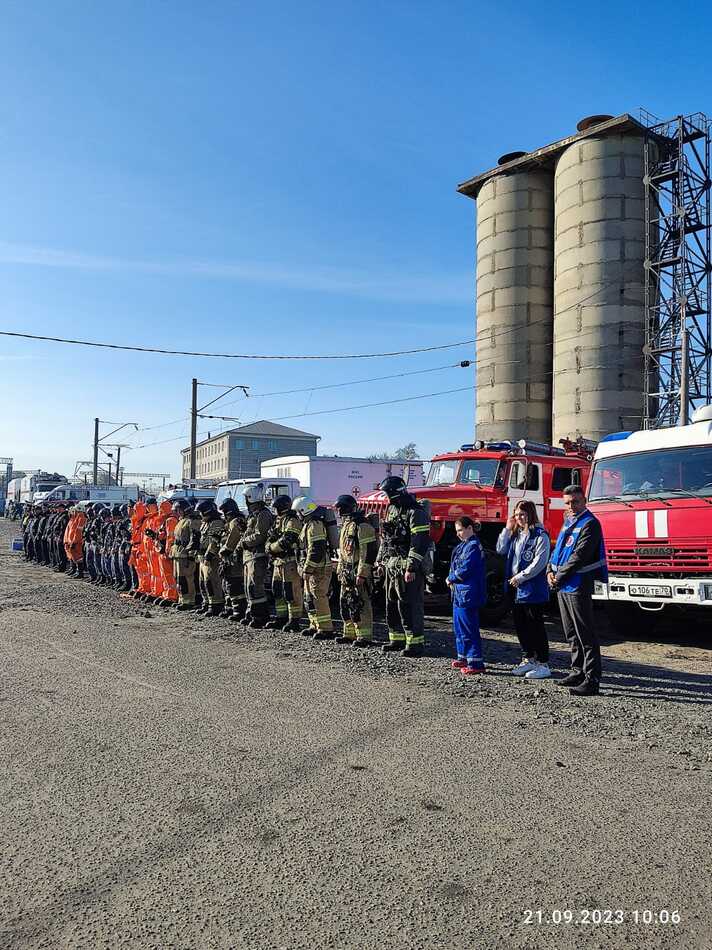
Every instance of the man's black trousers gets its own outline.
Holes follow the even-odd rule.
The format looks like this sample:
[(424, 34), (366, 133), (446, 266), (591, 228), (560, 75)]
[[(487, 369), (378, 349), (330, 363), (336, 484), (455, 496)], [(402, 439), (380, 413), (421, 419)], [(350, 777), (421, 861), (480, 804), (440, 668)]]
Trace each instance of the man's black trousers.
[(587, 681), (598, 683), (601, 677), (601, 661), (600, 644), (594, 623), (592, 598), (590, 593), (577, 592), (571, 593), (558, 592), (558, 598), (563, 629), (571, 648), (571, 660), (572, 670), (583, 673)]

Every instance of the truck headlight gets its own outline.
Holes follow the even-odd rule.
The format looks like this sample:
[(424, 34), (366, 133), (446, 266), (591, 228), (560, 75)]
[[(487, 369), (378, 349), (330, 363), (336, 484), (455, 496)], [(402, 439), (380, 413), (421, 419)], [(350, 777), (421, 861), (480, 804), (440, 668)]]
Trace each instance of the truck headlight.
[[(602, 596), (606, 594), (606, 584), (601, 581), (594, 581), (594, 595)], [(709, 585), (711, 589), (712, 589), (712, 585)]]
[(712, 600), (712, 584), (706, 583), (702, 585), (702, 595), (704, 600)]

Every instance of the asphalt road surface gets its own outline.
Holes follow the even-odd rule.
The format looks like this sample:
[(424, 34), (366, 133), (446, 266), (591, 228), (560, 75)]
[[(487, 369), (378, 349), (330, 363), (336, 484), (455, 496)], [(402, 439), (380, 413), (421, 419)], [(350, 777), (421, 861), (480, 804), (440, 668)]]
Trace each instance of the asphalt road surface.
[[(17, 525), (0, 520), (0, 946), (4, 948), (107, 947), (247, 948), (254, 950), (517, 948), (708, 948), (712, 947), (712, 810), (711, 629), (670, 629), (653, 643), (605, 641), (603, 695), (575, 700), (553, 682), (519, 681), (507, 673), (518, 656), (510, 628), (485, 632), (488, 675), (464, 682), (448, 668), (452, 654), (447, 619), (429, 617), (429, 656), (417, 662), (283, 634), (243, 632), (231, 624), (140, 607), (109, 592), (26, 563), (8, 550)], [(558, 626), (552, 622), (553, 666), (565, 670), (566, 654)]]

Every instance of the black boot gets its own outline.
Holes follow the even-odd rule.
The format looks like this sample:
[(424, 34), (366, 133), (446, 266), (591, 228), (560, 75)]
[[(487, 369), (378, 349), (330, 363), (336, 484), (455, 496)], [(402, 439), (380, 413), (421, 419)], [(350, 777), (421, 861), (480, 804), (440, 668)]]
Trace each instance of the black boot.
[(313, 639), (319, 641), (327, 640), (331, 640), (335, 639), (336, 635), (334, 631), (322, 631), (318, 630), (313, 633)]
[(401, 651), (401, 655), (408, 658), (421, 658), (424, 654), (424, 647), (421, 645), (408, 645)]
[(595, 696), (599, 695), (599, 683), (594, 680), (584, 680), (584, 682), (569, 689), (570, 695), (577, 696)]
[(573, 670), (570, 674), (563, 678), (557, 681), (557, 685), (564, 687), (577, 687), (584, 683), (585, 679), (583, 672), (577, 670)]
[(264, 629), (275, 630), (282, 630), (286, 627), (287, 623), (287, 618), (283, 617), (276, 617), (271, 619), (264, 624)]
[[(250, 619), (246, 625), (252, 629), (259, 629), (264, 628), (269, 618), (269, 613), (266, 604), (256, 604), (251, 606), (249, 613)], [(247, 614), (245, 619), (247, 622)]]
[(345, 636), (346, 635), (340, 635), (335, 638), (335, 642), (342, 644), (347, 644), (355, 642), (354, 638)]
[(401, 651), (403, 648), (403, 641), (389, 641), (383, 645), (382, 650), (385, 653)]
[(184, 604), (178, 604), (177, 609), (179, 611), (193, 611), (196, 609), (194, 604), (188, 604), (182, 603)]
[(296, 618), (288, 621), (283, 628), (284, 632), (292, 632), (296, 633), (300, 631), (301, 627), (301, 623), (300, 619)]

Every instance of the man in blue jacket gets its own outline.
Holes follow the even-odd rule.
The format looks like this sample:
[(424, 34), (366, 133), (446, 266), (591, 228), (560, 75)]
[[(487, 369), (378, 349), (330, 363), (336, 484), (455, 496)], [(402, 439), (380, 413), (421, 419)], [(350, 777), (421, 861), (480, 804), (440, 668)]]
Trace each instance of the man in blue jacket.
[(580, 486), (570, 485), (564, 489), (563, 498), (567, 515), (550, 560), (547, 577), (550, 587), (557, 592), (563, 628), (571, 648), (571, 674), (560, 681), (560, 685), (570, 687), (570, 694), (584, 696), (598, 695), (601, 675), (601, 661), (600, 644), (593, 617), (592, 595), (595, 580), (607, 579), (606, 557), (601, 524), (586, 507), (586, 498)]

